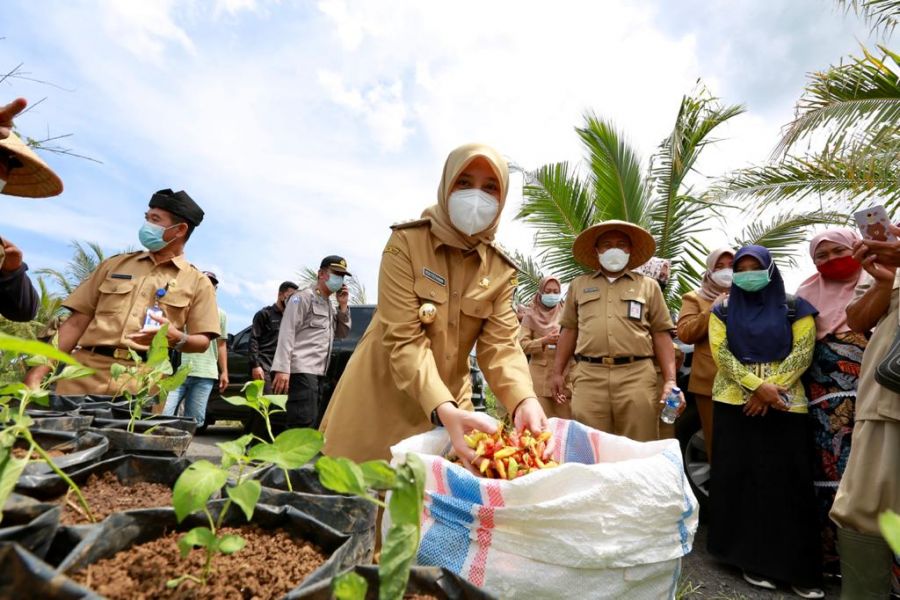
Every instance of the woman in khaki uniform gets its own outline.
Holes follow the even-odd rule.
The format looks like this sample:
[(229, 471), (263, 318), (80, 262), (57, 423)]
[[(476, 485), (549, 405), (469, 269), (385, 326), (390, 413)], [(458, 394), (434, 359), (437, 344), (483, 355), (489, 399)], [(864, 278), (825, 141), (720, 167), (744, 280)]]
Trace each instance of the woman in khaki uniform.
[(468, 357), (476, 343), (478, 362), (492, 391), (513, 416), (517, 427), (540, 431), (546, 429), (546, 418), (535, 396), (524, 353), (517, 342), (518, 323), (511, 303), (517, 281), (515, 265), (492, 243), (508, 189), (508, 170), (505, 160), (493, 148), (473, 143), (456, 149), (447, 158), (438, 192), (438, 204), (425, 210), (420, 220), (394, 226), (381, 260), (377, 310), (337, 386), (321, 425), (326, 439), (324, 454), (348, 457), (356, 461), (390, 458), (390, 447), (405, 438), (427, 431), (439, 422), (446, 427), (456, 451), (466, 464), (474, 456), (461, 437), (473, 428), (493, 433), (497, 423), (486, 415), (472, 412)]
[(708, 337), (709, 319), (713, 305), (717, 299), (725, 297), (731, 285), (734, 251), (730, 248), (721, 248), (711, 253), (707, 258), (707, 270), (704, 274), (700, 288), (684, 295), (682, 299), (682, 305), (677, 324), (677, 335), (679, 340), (686, 344), (694, 344), (688, 392), (693, 393), (703, 431), (707, 456), (710, 461), (712, 455), (713, 415), (712, 386), (717, 370), (712, 356)]
[[(551, 378), (560, 328), (559, 320), (562, 310), (560, 281), (556, 278), (549, 276), (543, 278), (540, 282), (534, 299), (526, 309), (520, 328), (519, 341), (525, 353), (529, 358), (529, 368), (537, 397), (547, 416), (568, 419), (572, 419), (571, 406), (571, 388), (567, 387), (564, 400), (557, 400), (553, 395)], [(565, 371), (568, 375), (574, 360)]]

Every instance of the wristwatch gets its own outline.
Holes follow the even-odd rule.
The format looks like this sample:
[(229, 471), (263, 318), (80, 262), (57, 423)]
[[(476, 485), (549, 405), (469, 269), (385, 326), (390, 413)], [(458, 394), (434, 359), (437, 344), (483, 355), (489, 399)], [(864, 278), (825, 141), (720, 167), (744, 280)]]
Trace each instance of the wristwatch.
[(188, 334), (186, 331), (182, 331), (182, 335), (180, 339), (173, 347), (173, 349), (180, 352), (186, 343), (188, 338)]

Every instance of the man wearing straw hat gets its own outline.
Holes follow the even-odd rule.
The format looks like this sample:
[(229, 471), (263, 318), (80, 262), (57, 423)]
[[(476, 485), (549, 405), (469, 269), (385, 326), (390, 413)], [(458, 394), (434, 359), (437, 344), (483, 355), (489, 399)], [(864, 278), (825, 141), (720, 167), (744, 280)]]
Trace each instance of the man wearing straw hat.
[(560, 323), (561, 328), (553, 374), (553, 393), (564, 398), (565, 380), (562, 373), (574, 354), (576, 364), (573, 385), (572, 410), (574, 419), (594, 428), (640, 441), (658, 440), (658, 403), (661, 399), (657, 386), (657, 375), (652, 358), (656, 358), (665, 381), (662, 392), (663, 399), (675, 385), (675, 357), (670, 332), (674, 327), (659, 286), (653, 279), (631, 271), (649, 260), (655, 252), (655, 241), (646, 230), (625, 221), (610, 220), (591, 226), (577, 237), (572, 249), (576, 260), (595, 271), (573, 279)]
[[(20, 98), (0, 108), (0, 194), (38, 198), (58, 195), (63, 188), (60, 178), (24, 143), (12, 132), (13, 118), (23, 110), (28, 103)], [(22, 251), (6, 238), (0, 238), (0, 315), (14, 321), (26, 322), (34, 318), (39, 306), (39, 296), (26, 273), (28, 266), (24, 263)]]
[[(204, 216), (204, 212), (186, 192), (164, 189), (152, 194), (138, 237), (147, 250), (117, 255), (101, 262), (93, 273), (63, 302), (72, 314), (59, 328), (59, 349), (67, 353), (79, 346), (73, 356), (82, 364), (95, 370), (92, 376), (58, 382), (56, 392), (60, 395), (118, 395), (123, 389), (122, 383), (110, 379), (111, 364), (134, 365), (129, 349), (146, 358), (146, 352), (160, 325), (168, 323), (167, 336), (170, 348), (187, 353), (206, 351), (211, 341), (220, 336), (220, 323), (214, 289), (208, 277), (191, 264), (184, 255), (185, 244)], [(40, 366), (32, 369), (26, 376), (25, 383), (35, 388), (49, 371), (48, 367)], [(150, 307), (162, 309), (162, 316), (150, 316)]]

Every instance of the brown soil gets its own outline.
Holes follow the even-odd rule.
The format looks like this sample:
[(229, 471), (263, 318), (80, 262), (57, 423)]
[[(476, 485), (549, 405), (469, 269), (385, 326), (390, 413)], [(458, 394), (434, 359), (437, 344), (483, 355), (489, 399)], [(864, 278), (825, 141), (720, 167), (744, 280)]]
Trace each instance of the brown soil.
[[(170, 488), (162, 484), (141, 482), (123, 486), (112, 472), (108, 471), (100, 475), (92, 474), (84, 485), (79, 486), (97, 522), (115, 512), (143, 508), (166, 507), (172, 504), (172, 493)], [(71, 491), (53, 501), (64, 505), (61, 521), (62, 525), (71, 525), (86, 524), (90, 522), (84, 514), (76, 495)]]
[[(17, 459), (22, 459), (28, 457), (28, 452), (27, 448), (21, 447), (14, 447), (12, 450), (12, 456)], [(68, 453), (60, 450), (46, 450), (46, 453), (52, 458), (56, 458), (64, 456)], [(43, 459), (36, 452), (32, 452), (30, 460), (37, 461), (42, 461)]]
[(85, 569), (71, 575), (74, 580), (111, 599), (155, 598), (189, 599), (255, 599), (281, 598), (326, 561), (322, 551), (310, 543), (293, 538), (282, 529), (264, 530), (254, 526), (239, 528), (223, 528), (219, 534), (239, 534), (247, 540), (246, 546), (238, 552), (227, 556), (219, 554), (214, 557), (212, 573), (205, 587), (187, 580), (174, 590), (166, 587), (166, 582), (186, 573), (200, 575), (205, 559), (205, 551), (195, 548), (186, 559), (181, 560), (176, 542), (184, 533), (174, 532), (150, 542), (135, 546), (110, 558), (99, 561)]

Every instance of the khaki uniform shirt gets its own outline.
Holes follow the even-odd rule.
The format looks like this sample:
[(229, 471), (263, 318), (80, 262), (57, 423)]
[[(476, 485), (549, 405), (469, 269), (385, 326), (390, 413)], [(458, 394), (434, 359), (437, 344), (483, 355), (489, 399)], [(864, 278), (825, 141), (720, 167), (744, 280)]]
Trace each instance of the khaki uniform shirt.
[(717, 369), (711, 353), (709, 337), (709, 323), (712, 306), (712, 301), (702, 299), (695, 290), (683, 296), (683, 301), (677, 324), (677, 333), (679, 340), (687, 344), (693, 344), (694, 348), (688, 390), (693, 393), (711, 397), (713, 383)]
[(158, 301), (168, 320), (179, 330), (186, 330), (193, 334), (206, 334), (212, 339), (220, 336), (220, 324), (215, 292), (211, 282), (182, 255), (160, 264), (155, 263), (149, 252), (134, 252), (115, 256), (102, 262), (90, 277), (71, 294), (63, 305), (71, 310), (94, 317), (77, 343), (82, 347), (95, 346), (136, 347), (125, 336), (139, 331), (143, 326), (147, 308), (154, 303), (156, 291), (162, 287), (168, 291)]
[(287, 302), (280, 325), (277, 348), (270, 371), (282, 373), (304, 373), (316, 375), (325, 375), (327, 368), (334, 337), (343, 338), (349, 334), (351, 323), (350, 312), (343, 313), (333, 307), (329, 298), (324, 297), (314, 286), (293, 294)]
[(633, 357), (655, 356), (651, 333), (671, 330), (675, 327), (656, 280), (628, 270), (611, 283), (603, 273), (599, 271), (593, 274), (579, 276), (571, 283), (560, 323), (561, 327), (577, 330), (576, 354), (593, 357)]
[[(323, 452), (331, 456), (344, 456), (358, 461), (390, 458), (390, 446), (408, 437), (431, 429), (430, 414), (440, 404), (451, 400), (463, 408), (472, 409), (469, 354), (474, 345), (479, 365), (492, 390), (511, 413), (524, 398), (535, 396), (524, 353), (517, 341), (518, 322), (511, 305), (516, 283), (516, 267), (497, 249), (484, 243), (467, 252), (445, 245), (431, 233), (428, 221), (417, 221), (397, 226), (383, 252), (379, 278), (378, 306), (373, 319), (354, 353), (332, 397), (321, 427), (327, 440)], [(419, 307), (428, 302), (437, 308), (436, 320), (426, 325), (418, 317)]]
[[(117, 255), (100, 263), (94, 273), (77, 288), (63, 304), (70, 310), (92, 316), (91, 320), (78, 342), (81, 348), (97, 346), (143, 349), (124, 337), (143, 328), (147, 308), (154, 302), (156, 290), (163, 288), (168, 291), (159, 301), (160, 306), (175, 328), (195, 334), (206, 334), (212, 339), (220, 336), (220, 322), (214, 288), (209, 280), (182, 255), (160, 264), (155, 263), (150, 253), (142, 251)], [(112, 364), (131, 365), (131, 360), (114, 358), (76, 349), (74, 356), (79, 362), (95, 370), (94, 374), (87, 377), (57, 382), (56, 391), (62, 395), (86, 394), (119, 395), (123, 389), (123, 383), (110, 381), (110, 368)], [(134, 392), (134, 382), (127, 385)]]

